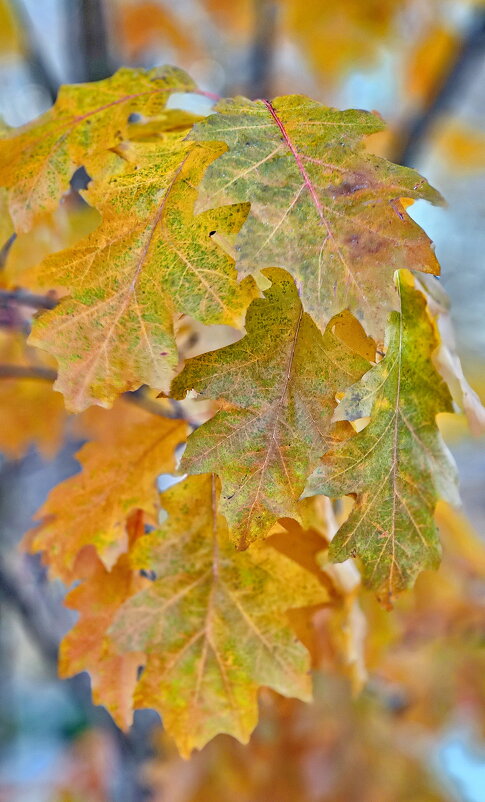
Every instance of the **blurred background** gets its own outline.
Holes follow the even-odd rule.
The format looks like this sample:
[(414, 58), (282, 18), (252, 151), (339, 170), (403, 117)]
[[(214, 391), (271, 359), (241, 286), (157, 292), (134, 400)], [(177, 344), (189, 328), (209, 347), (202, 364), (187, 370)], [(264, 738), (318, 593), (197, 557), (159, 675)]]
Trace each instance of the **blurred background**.
[[(370, 676), (364, 691), (354, 699), (323, 615), (321, 623), (315, 705), (309, 706), (262, 692), (261, 723), (247, 748), (222, 735), (189, 761), (180, 761), (153, 713), (139, 710), (129, 735), (119, 732), (103, 710), (92, 706), (87, 675), (62, 682), (56, 679), (57, 643), (75, 619), (61, 603), (66, 589), (48, 581), (38, 559), (20, 554), (17, 545), (51, 486), (79, 469), (73, 454), (104, 420), (98, 411), (73, 422), (48, 383), (14, 378), (1, 368), (18, 360), (31, 311), (14, 296), (23, 272), (49, 253), (74, 243), (98, 224), (97, 214), (78, 201), (84, 175), (77, 173), (60, 209), (27, 234), (5, 242), (0, 218), (0, 588), (2, 611), (0, 630), (0, 802), (214, 802), (302, 802), (485, 802), (485, 454), (483, 438), (472, 438), (462, 415), (444, 422), (444, 431), (459, 466), (465, 515), (442, 508), (439, 515), (446, 555), (439, 573), (422, 575), (415, 591), (400, 601), (394, 613), (384, 613), (365, 594), (362, 601), (370, 629), (360, 645)], [(483, 399), (485, 382), (485, 3), (476, 0), (77, 0), (0, 0), (0, 117), (9, 128), (24, 124), (50, 107), (61, 84), (103, 79), (122, 65), (148, 67), (168, 63), (185, 68), (203, 89), (222, 95), (243, 94), (253, 98), (296, 92), (307, 94), (327, 105), (377, 110), (388, 123), (387, 131), (372, 138), (368, 148), (397, 162), (418, 168), (446, 196), (448, 208), (432, 208), (419, 201), (409, 211), (433, 238), (442, 267), (442, 283), (451, 297), (458, 348), (468, 378)], [(194, 112), (209, 113), (210, 102), (200, 99)]]

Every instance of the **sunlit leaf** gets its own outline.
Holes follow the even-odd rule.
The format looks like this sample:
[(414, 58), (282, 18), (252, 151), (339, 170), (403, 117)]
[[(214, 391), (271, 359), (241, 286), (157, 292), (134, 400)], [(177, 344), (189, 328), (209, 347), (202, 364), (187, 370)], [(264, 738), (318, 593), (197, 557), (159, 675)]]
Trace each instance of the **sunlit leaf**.
[(197, 87), (183, 71), (170, 67), (148, 70), (120, 68), (112, 77), (94, 83), (61, 87), (55, 105), (43, 115), (19, 131), (12, 131), (9, 137), (0, 141), (0, 184), (9, 189), (10, 211), (18, 232), (29, 230), (36, 216), (54, 209), (76, 168), (84, 164), (86, 159), (93, 154), (113, 148), (125, 137), (129, 116), (135, 112), (153, 115), (163, 109), (170, 95), (177, 91), (192, 91)]
[(78, 412), (94, 402), (109, 406), (122, 391), (137, 389), (142, 383), (166, 391), (178, 360), (173, 326), (176, 318), (184, 312), (206, 323), (238, 324), (256, 289), (251, 280), (238, 284), (232, 259), (211, 239), (213, 229), (238, 230), (246, 214), (245, 207), (234, 207), (227, 213), (219, 211), (193, 216), (195, 188), (206, 167), (220, 152), (218, 146), (199, 147), (183, 141), (178, 133), (168, 141), (132, 144), (129, 162), (114, 153), (106, 161), (106, 180), (101, 175), (86, 194), (87, 199), (101, 211), (104, 221), (90, 236), (68, 251), (62, 251), (44, 260), (36, 272), (38, 280), (45, 286), (65, 286), (71, 295), (56, 308), (41, 316), (34, 325), (31, 342), (53, 354), (59, 363), (59, 377), (55, 387), (62, 392), (70, 409)]

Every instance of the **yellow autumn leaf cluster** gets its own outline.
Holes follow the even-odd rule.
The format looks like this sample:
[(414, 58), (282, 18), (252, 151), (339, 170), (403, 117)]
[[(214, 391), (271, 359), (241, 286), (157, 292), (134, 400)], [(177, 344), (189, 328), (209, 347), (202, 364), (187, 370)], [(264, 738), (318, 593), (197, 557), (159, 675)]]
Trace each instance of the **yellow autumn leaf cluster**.
[[(45, 254), (36, 267), (20, 256), (7, 267), (7, 286), (24, 276), (30, 288), (43, 288), (52, 303), (33, 320), (29, 343), (57, 360), (56, 384), (70, 411), (81, 412), (94, 405), (114, 408), (77, 455), (82, 470), (56, 487), (38, 514), (39, 525), (27, 538), (28, 549), (42, 552), (51, 573), (68, 583), (81, 580), (66, 600), (81, 616), (61, 646), (61, 675), (90, 671), (95, 700), (106, 705), (120, 725), (129, 726), (134, 707), (155, 707), (185, 756), (222, 731), (246, 742), (256, 724), (258, 692), (262, 685), (306, 701), (311, 695), (310, 668), (323, 665), (329, 644), (357, 689), (365, 682), (365, 620), (359, 603), (360, 577), (387, 605), (426, 568), (437, 566), (440, 550), (434, 515), (439, 499), (457, 500), (455, 470), (437, 428), (436, 415), (453, 410), (451, 390), (479, 430), (485, 413), (465, 380), (449, 331), (446, 302), (432, 287), (439, 268), (430, 239), (405, 211), (411, 198), (441, 203), (441, 196), (417, 173), (366, 152), (365, 138), (384, 127), (378, 115), (357, 110), (337, 111), (300, 95), (254, 101), (241, 98), (221, 101), (205, 120), (175, 108), (182, 92), (199, 92), (189, 77), (172, 67), (147, 71), (122, 70), (102, 83), (63, 89), (55, 106), (39, 120), (0, 141), (0, 196), (18, 233), (37, 230), (59, 202), (76, 167), (83, 166), (91, 179), (82, 197), (90, 207), (85, 235), (78, 241), (66, 231), (60, 251)], [(132, 409), (118, 395), (137, 401), (142, 387), (171, 399), (159, 403), (147, 394), (140, 396), (155, 414)], [(158, 476), (188, 474), (159, 498)]]

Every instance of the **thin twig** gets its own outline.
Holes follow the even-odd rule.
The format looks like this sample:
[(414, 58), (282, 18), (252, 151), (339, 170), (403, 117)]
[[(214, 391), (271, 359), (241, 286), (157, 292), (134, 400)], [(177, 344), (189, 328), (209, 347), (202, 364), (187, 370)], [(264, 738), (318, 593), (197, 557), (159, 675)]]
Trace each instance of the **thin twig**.
[(12, 378), (17, 379), (30, 379), (51, 382), (55, 381), (57, 377), (56, 371), (52, 369), (40, 366), (31, 365), (0, 364), (0, 379), (8, 379)]
[(16, 234), (12, 234), (2, 245), (0, 249), (0, 270), (3, 270), (6, 264), (9, 252), (16, 238)]
[(5, 306), (11, 304), (15, 304), (27, 306), (36, 309), (53, 309), (59, 302), (57, 298), (50, 294), (43, 295), (32, 293), (23, 289), (17, 289), (15, 290), (0, 290), (0, 306)]
[[(197, 428), (199, 424), (188, 417), (185, 412), (183, 406), (176, 401), (171, 399), (167, 399), (170, 404), (170, 408), (162, 407), (153, 399), (147, 396), (144, 388), (140, 386), (137, 390), (123, 393), (121, 397), (128, 402), (140, 407), (150, 413), (164, 418), (186, 420), (189, 425), (193, 428)], [(35, 365), (0, 364), (0, 379), (23, 379), (53, 382), (57, 379), (57, 372), (53, 369)]]

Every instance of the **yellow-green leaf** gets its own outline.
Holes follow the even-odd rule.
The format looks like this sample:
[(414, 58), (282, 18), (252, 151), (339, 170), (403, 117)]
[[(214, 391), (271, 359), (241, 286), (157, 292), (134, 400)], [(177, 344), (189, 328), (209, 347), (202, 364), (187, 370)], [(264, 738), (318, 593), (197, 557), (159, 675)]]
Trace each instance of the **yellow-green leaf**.
[(308, 476), (327, 446), (327, 435), (335, 405), (335, 394), (345, 389), (368, 369), (369, 363), (333, 334), (330, 324), (324, 336), (304, 311), (294, 282), (286, 271), (274, 268), (263, 271), (273, 284), (265, 293), (265, 299), (253, 300), (246, 318), (246, 336), (235, 344), (189, 360), (181, 374), (174, 380), (171, 392), (175, 398), (181, 398), (193, 388), (203, 396), (221, 400), (225, 407), (190, 436), (181, 468), (189, 473), (217, 472), (222, 480), (222, 510), (226, 516), (232, 533), (242, 548), (267, 532), (279, 517), (297, 515), (295, 506)]
[(245, 205), (193, 216), (196, 186), (208, 164), (220, 153), (220, 145), (200, 146), (182, 141), (180, 133), (169, 135), (161, 142), (142, 142), (130, 145), (129, 162), (114, 152), (105, 158), (104, 172), (86, 193), (86, 198), (102, 212), (103, 222), (92, 234), (71, 249), (51, 255), (36, 269), (38, 282), (46, 286), (67, 288), (71, 296), (35, 322), (30, 342), (54, 355), (59, 365), (59, 377), (54, 388), (64, 393), (67, 407), (77, 412), (94, 403), (109, 406), (117, 395), (145, 384), (167, 391), (178, 359), (173, 328), (174, 320), (182, 314), (188, 314), (206, 323), (239, 324), (248, 304), (257, 291), (252, 278), (239, 284), (233, 261), (211, 237), (214, 230), (230, 233), (239, 229), (247, 212)]
[(456, 477), (454, 465), (437, 427), (436, 418), (437, 413), (453, 411), (449, 390), (433, 366), (432, 357), (438, 343), (422, 294), (414, 289), (405, 274), (398, 277), (401, 299), (401, 313), (391, 312), (386, 357), (353, 387), (344, 399), (345, 417), (351, 419), (371, 414), (370, 422), (360, 433), (345, 440), (326, 454), (308, 482), (305, 495), (324, 494), (330, 496), (356, 494), (356, 505), (330, 545), (330, 557), (339, 562), (356, 555), (361, 556), (366, 584), (376, 590), (384, 603), (390, 603), (394, 594), (410, 586), (421, 569), (437, 567), (440, 556), (439, 540), (434, 520), (434, 510), (439, 497), (457, 502)]
[(67, 188), (73, 172), (92, 154), (115, 147), (126, 135), (130, 115), (135, 112), (151, 115), (160, 113), (172, 93), (196, 90), (195, 84), (183, 71), (170, 66), (148, 70), (122, 68), (111, 77), (94, 83), (61, 87), (55, 105), (43, 115), (19, 131), (12, 131), (8, 137), (0, 142), (0, 184), (9, 189), (10, 211), (18, 232), (28, 231), (36, 217), (43, 212), (52, 211)]
[(428, 237), (409, 217), (399, 199), (405, 197), (440, 202), (440, 195), (415, 171), (399, 166), (364, 152), (364, 137), (384, 128), (378, 115), (358, 110), (337, 111), (302, 96), (277, 97), (272, 103), (264, 100), (250, 101), (243, 98), (223, 101), (216, 106), (217, 113), (195, 126), (191, 138), (225, 142), (229, 149), (208, 170), (201, 185), (199, 209), (245, 201), (251, 202), (251, 212), (239, 236), (237, 267), (244, 276), (262, 267), (277, 265), (290, 271), (297, 281), (305, 309), (322, 328), (333, 315), (347, 308), (365, 320), (371, 333), (381, 335), (389, 310), (398, 306), (391, 275), (396, 269), (404, 267), (437, 274), (439, 267)]
[(152, 707), (161, 714), (166, 729), (175, 739), (182, 754), (187, 756), (193, 748), (200, 748), (217, 733), (226, 732), (246, 743), (257, 721), (257, 692), (261, 685), (270, 687), (282, 694), (306, 700), (311, 697), (310, 661), (308, 653), (289, 628), (285, 614), (288, 609), (326, 602), (329, 596), (316, 577), (270, 547), (257, 545), (245, 553), (234, 551), (224, 518), (217, 512), (217, 481), (212, 475), (190, 477), (163, 494), (163, 504), (168, 513), (168, 521), (160, 530), (140, 539), (132, 554), (132, 567), (153, 571), (156, 578), (151, 586), (125, 603), (108, 633), (123, 652), (146, 652), (147, 662), (134, 694), (135, 707)]

